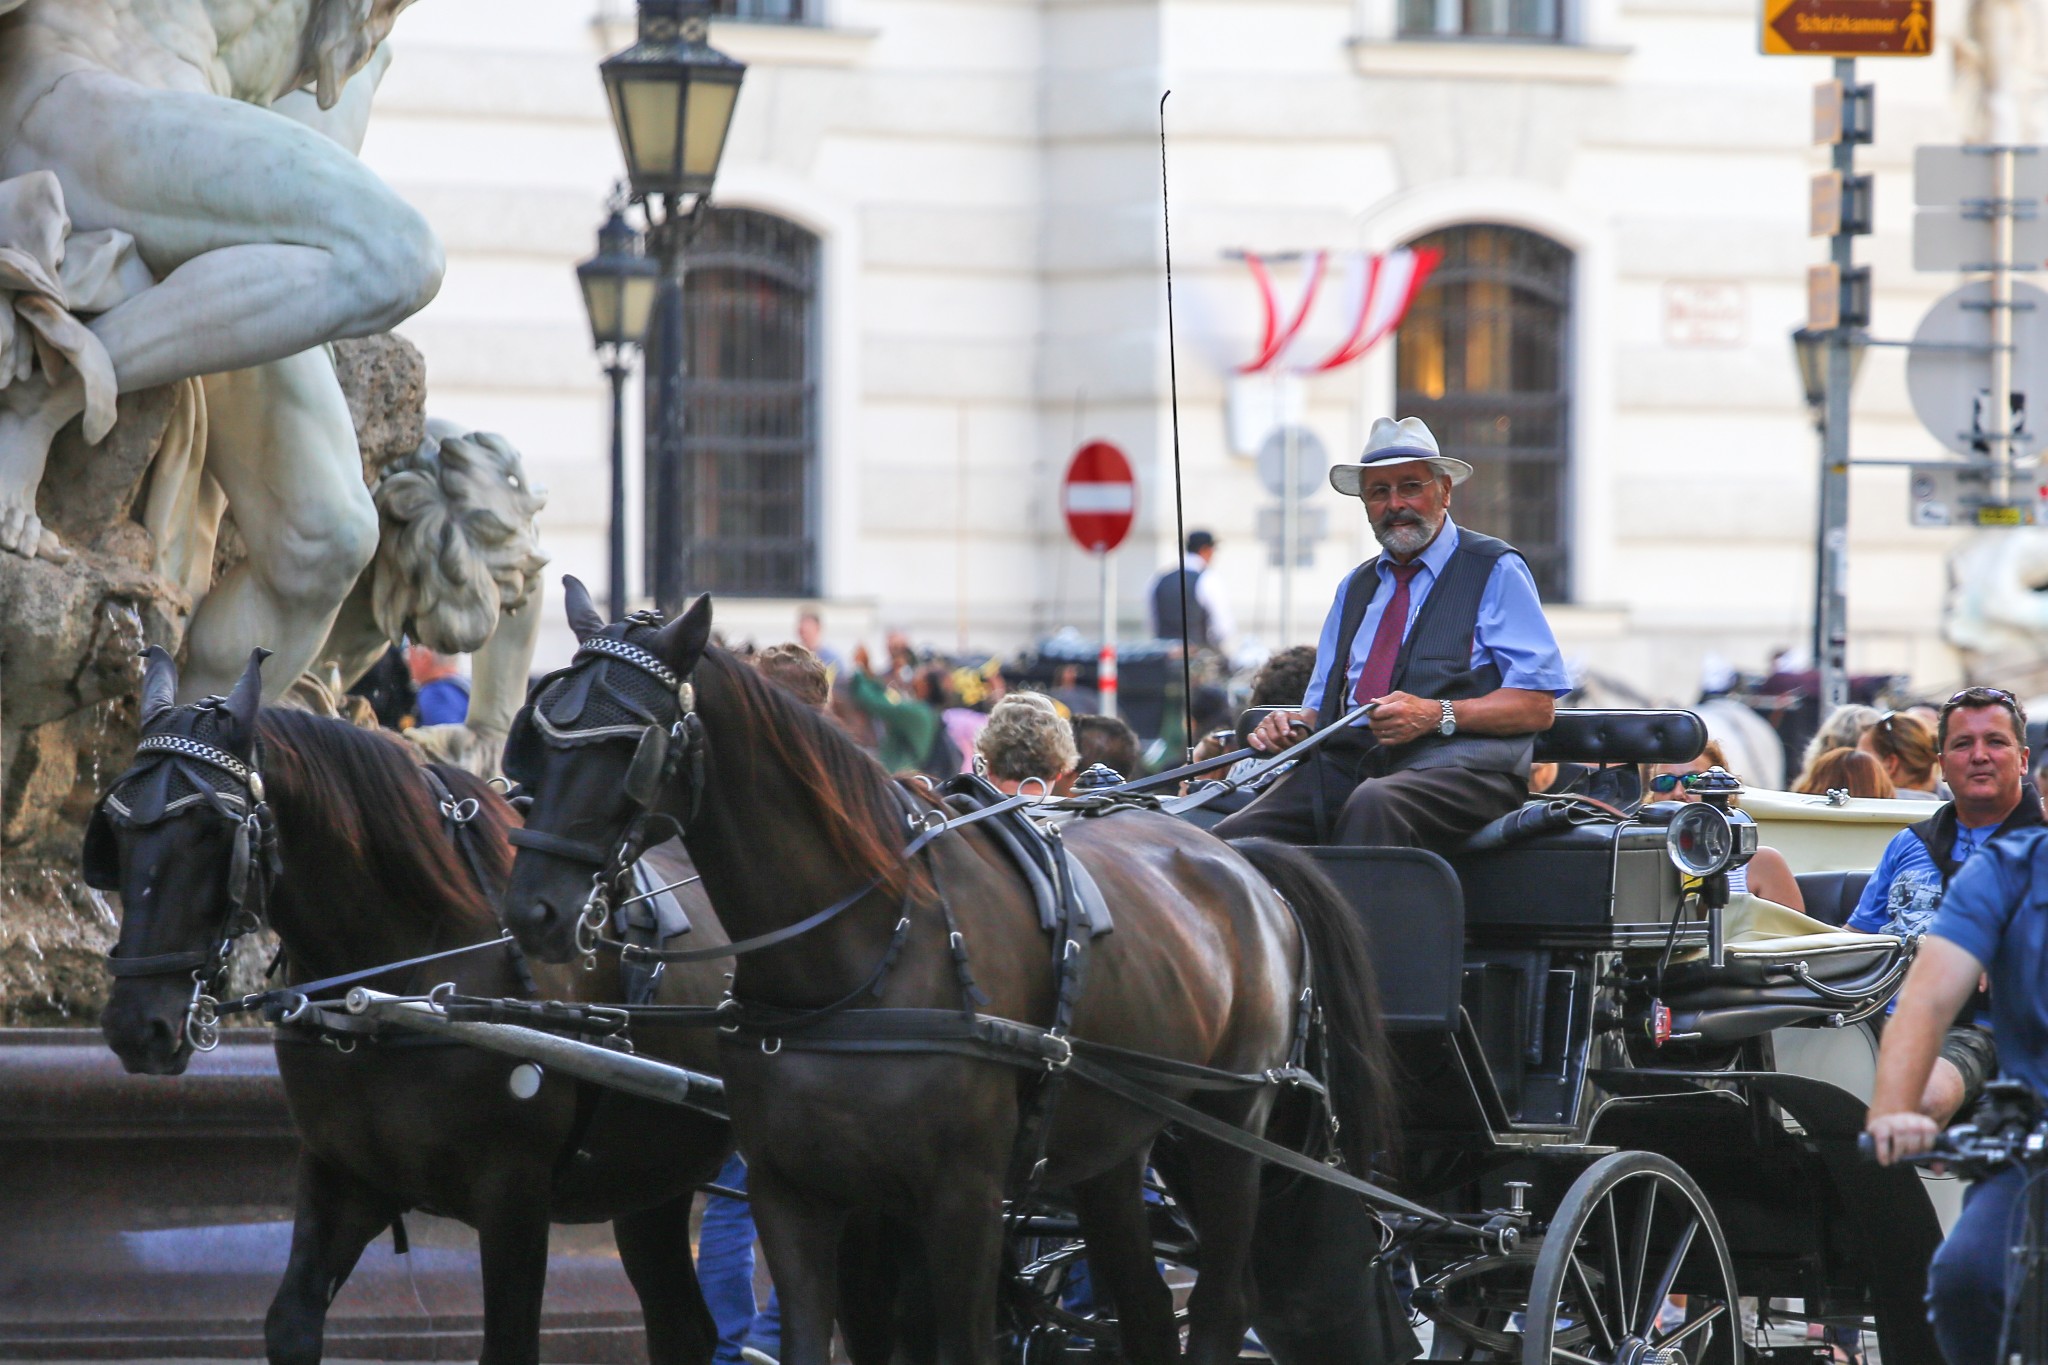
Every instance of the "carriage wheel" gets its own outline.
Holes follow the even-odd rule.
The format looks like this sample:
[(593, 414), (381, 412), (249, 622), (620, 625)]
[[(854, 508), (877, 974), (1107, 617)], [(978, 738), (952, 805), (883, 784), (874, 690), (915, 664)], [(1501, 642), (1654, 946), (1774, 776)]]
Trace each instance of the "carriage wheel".
[[(1732, 1261), (1716, 1218), (1697, 1184), (1675, 1163), (1654, 1152), (1628, 1151), (1606, 1156), (1586, 1170), (1569, 1189), (1546, 1230), (1534, 1270), (1523, 1328), (1521, 1365), (1739, 1365), (1741, 1322)], [(1682, 1321), (1672, 1323), (1667, 1301), (1673, 1293), (1686, 1296)]]
[[(1479, 1255), (1443, 1267), (1417, 1287), (1410, 1303), (1434, 1327), (1428, 1359), (1441, 1361), (1504, 1362), (1520, 1360), (1522, 1339), (1521, 1324), (1529, 1298), (1536, 1257), (1533, 1250), (1506, 1255)], [(1558, 1339), (1569, 1347), (1569, 1327)]]

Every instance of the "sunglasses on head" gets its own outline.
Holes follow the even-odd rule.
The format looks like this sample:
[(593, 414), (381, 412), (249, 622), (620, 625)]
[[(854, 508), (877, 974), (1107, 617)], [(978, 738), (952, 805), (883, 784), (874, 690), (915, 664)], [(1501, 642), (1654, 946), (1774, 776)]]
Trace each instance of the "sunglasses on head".
[(2002, 689), (1985, 686), (1974, 686), (1954, 693), (1948, 700), (1951, 704), (1961, 701), (1991, 701), (2017, 704), (2018, 700), (2015, 694)]

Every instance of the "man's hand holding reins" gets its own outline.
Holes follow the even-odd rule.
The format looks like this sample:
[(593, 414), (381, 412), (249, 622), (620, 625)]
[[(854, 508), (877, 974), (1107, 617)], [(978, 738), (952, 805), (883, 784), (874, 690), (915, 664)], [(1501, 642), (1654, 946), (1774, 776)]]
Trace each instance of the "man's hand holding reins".
[(1318, 714), (1312, 710), (1276, 710), (1266, 715), (1248, 737), (1248, 742), (1253, 749), (1263, 753), (1276, 753), (1289, 747), (1314, 729)]
[(1376, 707), (1370, 718), (1370, 731), (1381, 744), (1390, 746), (1404, 744), (1438, 731), (1443, 717), (1440, 702), (1422, 698), (1403, 692), (1395, 692), (1376, 699)]

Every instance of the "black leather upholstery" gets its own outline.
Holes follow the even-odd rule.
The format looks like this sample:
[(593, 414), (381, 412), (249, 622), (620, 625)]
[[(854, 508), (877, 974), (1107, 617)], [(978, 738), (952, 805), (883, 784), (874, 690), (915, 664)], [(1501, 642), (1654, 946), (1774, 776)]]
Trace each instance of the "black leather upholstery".
[(1703, 751), (1708, 737), (1704, 723), (1697, 714), (1683, 710), (1558, 710), (1551, 728), (1536, 737), (1534, 758), (1540, 762), (1671, 764), (1689, 762)]
[(1859, 871), (1839, 871), (1796, 874), (1795, 878), (1803, 897), (1805, 912), (1809, 917), (1837, 927), (1843, 925), (1854, 911), (1873, 873), (1869, 870)]
[(1464, 897), (1457, 875), (1436, 853), (1410, 848), (1314, 847), (1306, 849), (1361, 919), (1370, 938), (1385, 1027), (1391, 1032), (1446, 1031), (1456, 1028), (1461, 1002), (1466, 922)]

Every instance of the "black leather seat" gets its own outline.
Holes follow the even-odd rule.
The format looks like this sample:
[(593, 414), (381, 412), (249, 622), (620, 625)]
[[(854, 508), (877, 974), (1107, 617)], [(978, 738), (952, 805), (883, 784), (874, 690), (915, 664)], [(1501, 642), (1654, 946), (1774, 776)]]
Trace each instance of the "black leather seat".
[(1805, 912), (1809, 917), (1837, 927), (1844, 925), (1857, 906), (1873, 872), (1865, 870), (1800, 873), (1795, 878), (1803, 897)]
[(1540, 762), (1575, 762), (1593, 765), (1614, 764), (1658, 764), (1690, 762), (1703, 751), (1708, 738), (1704, 722), (1697, 714), (1684, 710), (1558, 710), (1550, 728), (1534, 738), (1534, 759)]

